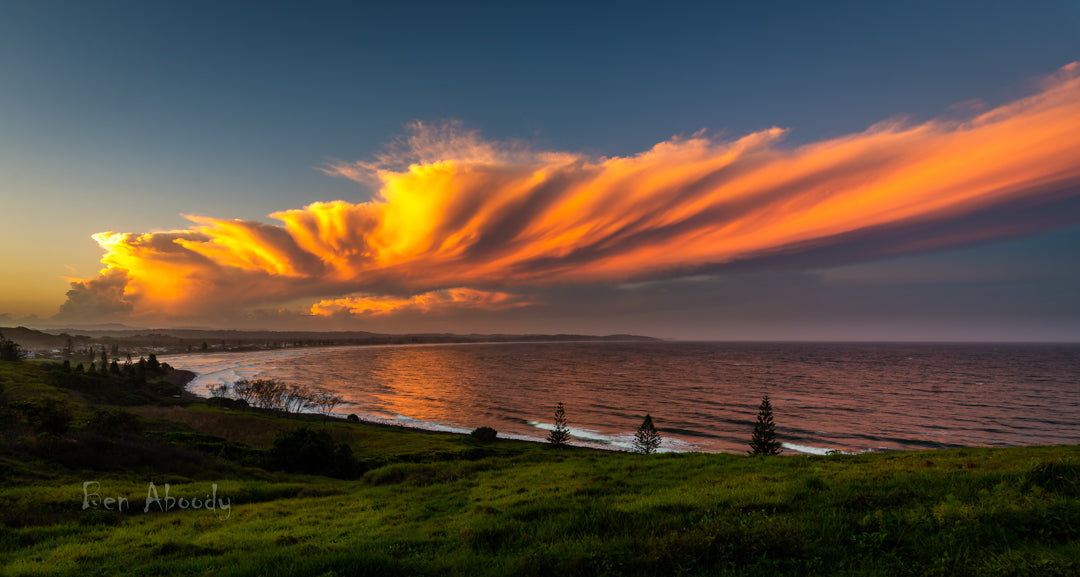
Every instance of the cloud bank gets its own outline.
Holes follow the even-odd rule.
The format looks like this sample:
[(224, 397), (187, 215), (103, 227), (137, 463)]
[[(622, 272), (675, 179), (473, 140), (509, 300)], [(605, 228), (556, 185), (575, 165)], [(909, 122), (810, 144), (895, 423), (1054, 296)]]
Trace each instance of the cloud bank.
[(358, 315), (384, 315), (397, 312), (411, 311), (426, 314), (466, 309), (502, 310), (527, 306), (534, 304), (515, 295), (502, 292), (483, 291), (466, 288), (433, 291), (408, 297), (365, 296), (323, 300), (311, 306), (310, 310), (312, 314), (320, 316), (330, 316), (343, 314)]
[(785, 148), (785, 130), (773, 128), (728, 141), (700, 135), (670, 139), (634, 156), (600, 158), (569, 152), (537, 151), (525, 145), (489, 141), (455, 123), (411, 126), (409, 134), (371, 162), (331, 162), (323, 172), (377, 186), (371, 202), (326, 201), (269, 215), (281, 224), (192, 216), (188, 230), (140, 234), (106, 232), (93, 235), (105, 252), (100, 276), (73, 282), (60, 316), (71, 320), (127, 313), (132, 318), (204, 318), (239, 309), (302, 302), (307, 315), (386, 314), (396, 311), (494, 310), (529, 305), (528, 288), (664, 279), (769, 261), (800, 267), (800, 255), (844, 254), (848, 260), (906, 253), (983, 241), (1070, 224), (1079, 218), (1045, 208), (1080, 196), (1080, 64), (1071, 63), (1044, 81), (1037, 93), (964, 119), (938, 119), (921, 123), (885, 121), (861, 133)]

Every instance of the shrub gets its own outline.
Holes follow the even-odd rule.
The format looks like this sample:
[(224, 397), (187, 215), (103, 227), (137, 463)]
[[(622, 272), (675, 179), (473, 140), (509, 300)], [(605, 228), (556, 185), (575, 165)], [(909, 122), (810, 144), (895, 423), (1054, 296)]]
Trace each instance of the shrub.
[(661, 435), (652, 422), (651, 415), (647, 414), (635, 434), (634, 445), (635, 452), (643, 454), (650, 454), (656, 451), (660, 446), (662, 439)]
[(242, 399), (234, 399), (226, 397), (211, 397), (206, 400), (206, 405), (211, 406), (220, 407), (228, 409), (234, 409), (241, 410), (249, 407), (248, 403)]
[(5, 361), (18, 361), (22, 359), (24, 354), (20, 347), (20, 345), (14, 341), (6, 338), (0, 333), (0, 360)]
[(138, 418), (131, 413), (118, 409), (96, 409), (93, 413), (87, 428), (94, 431), (107, 435), (112, 435), (135, 434), (141, 431), (142, 426)]
[(1044, 461), (1037, 464), (1026, 476), (1027, 484), (1040, 486), (1045, 490), (1071, 496), (1080, 496), (1080, 463), (1063, 461), (1049, 462)]
[(307, 427), (303, 427), (280, 433), (275, 439), (268, 456), (268, 466), (273, 469), (302, 473), (317, 474), (340, 478), (353, 478), (362, 473), (360, 466), (348, 445), (344, 443), (336, 443), (326, 431), (313, 430)]
[(70, 407), (62, 401), (54, 399), (43, 399), (39, 401), (18, 401), (10, 403), (10, 408), (22, 416), (29, 425), (38, 433), (63, 434), (69, 430), (73, 419), (73, 415)]
[(355, 414), (349, 414), (346, 420), (350, 423), (358, 424), (361, 422), (360, 421), (359, 417)]
[(497, 431), (491, 427), (483, 426), (477, 428), (470, 433), (471, 437), (481, 442), (493, 442), (497, 437)]

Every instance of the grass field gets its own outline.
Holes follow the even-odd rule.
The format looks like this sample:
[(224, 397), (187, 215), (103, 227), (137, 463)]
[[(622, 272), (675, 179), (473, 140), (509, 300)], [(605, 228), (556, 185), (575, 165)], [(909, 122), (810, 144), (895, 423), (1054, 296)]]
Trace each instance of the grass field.
[[(155, 402), (133, 403), (152, 394), (124, 394), (124, 406), (108, 406), (102, 396), (81, 390), (93, 382), (65, 383), (47, 368), (25, 363), (1, 363), (3, 443), (0, 447), (0, 573), (7, 575), (986, 575), (1079, 575), (1080, 567), (1080, 446), (764, 458), (725, 454), (634, 455), (506, 441), (483, 444), (462, 436), (210, 407), (204, 403), (161, 396)], [(265, 458), (278, 435), (305, 424), (349, 446), (362, 468), (352, 478), (340, 479), (268, 470)], [(62, 432), (39, 432), (26, 403), (41, 405), (51, 398), (71, 412), (71, 425)], [(168, 483), (172, 509), (155, 500), (145, 509), (151, 482), (161, 499)], [(124, 511), (107, 511), (105, 498), (126, 498)], [(215, 509), (192, 506), (213, 492)]]

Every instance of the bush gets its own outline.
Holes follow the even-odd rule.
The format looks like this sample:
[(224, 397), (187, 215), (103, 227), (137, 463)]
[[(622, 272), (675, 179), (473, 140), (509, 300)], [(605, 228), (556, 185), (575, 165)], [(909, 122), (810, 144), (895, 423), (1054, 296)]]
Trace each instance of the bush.
[(248, 403), (242, 399), (234, 399), (226, 397), (211, 397), (206, 400), (206, 404), (209, 406), (220, 407), (228, 409), (235, 409), (239, 410), (246, 409), (249, 407)]
[(497, 431), (491, 427), (483, 426), (477, 428), (470, 433), (471, 437), (481, 442), (491, 442), (497, 439)]
[(350, 423), (358, 424), (361, 422), (360, 421), (359, 417), (355, 414), (349, 414), (346, 420)]
[(96, 432), (112, 436), (128, 434), (138, 434), (141, 430), (142, 426), (139, 420), (134, 414), (118, 409), (96, 409), (93, 414), (87, 428)]
[(29, 425), (38, 433), (47, 433), (57, 435), (65, 433), (69, 430), (73, 420), (73, 415), (70, 407), (62, 401), (54, 399), (43, 399), (39, 401), (19, 401), (10, 403), (10, 408), (22, 416)]
[(6, 338), (0, 333), (0, 360), (5, 361), (18, 361), (22, 359), (24, 354), (20, 347), (20, 345), (14, 341)]
[(1063, 495), (1074, 496), (1080, 495), (1080, 463), (1059, 461), (1055, 462), (1044, 462), (1037, 464), (1026, 476), (1026, 480), (1029, 485), (1036, 485), (1048, 491), (1059, 493)]
[(326, 431), (313, 430), (307, 427), (303, 427), (280, 433), (275, 439), (268, 456), (268, 464), (269, 468), (293, 472), (324, 475), (339, 478), (354, 478), (363, 472), (359, 464), (348, 445), (344, 443), (336, 443)]

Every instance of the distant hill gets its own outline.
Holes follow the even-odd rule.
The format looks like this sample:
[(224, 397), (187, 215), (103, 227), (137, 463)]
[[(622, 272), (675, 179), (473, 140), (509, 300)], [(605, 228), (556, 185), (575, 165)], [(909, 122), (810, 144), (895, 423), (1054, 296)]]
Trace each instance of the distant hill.
[(86, 345), (92, 341), (92, 337), (87, 335), (75, 335), (65, 332), (49, 333), (20, 326), (18, 327), (0, 327), (0, 332), (4, 337), (12, 340), (19, 344), (22, 348), (38, 350), (43, 349), (62, 348), (67, 346), (69, 337), (76, 348)]
[(358, 331), (273, 331), (222, 329), (177, 329), (167, 328), (145, 329), (134, 328), (112, 329), (78, 329), (64, 328), (52, 329), (48, 332), (65, 331), (78, 332), (95, 338), (128, 339), (160, 339), (250, 341), (278, 340), (333, 341), (402, 340), (421, 340), (425, 342), (499, 342), (518, 341), (615, 340), (654, 341), (662, 340), (646, 336), (622, 334), (608, 335), (551, 334), (489, 334), (419, 333), (395, 334)]
[(544, 334), (476, 334), (460, 335), (448, 333), (386, 334), (357, 331), (316, 332), (312, 331), (266, 331), (201, 329), (89, 328), (64, 327), (43, 331), (20, 327), (0, 328), (0, 333), (16, 342), (25, 349), (47, 354), (53, 350), (67, 347), (69, 337), (74, 350), (79, 350), (90, 345), (108, 345), (117, 351), (138, 354), (146, 352), (173, 353), (205, 350), (228, 351), (340, 345), (415, 344), (523, 342), (616, 341), (661, 341), (652, 337), (622, 334), (610, 335)]

